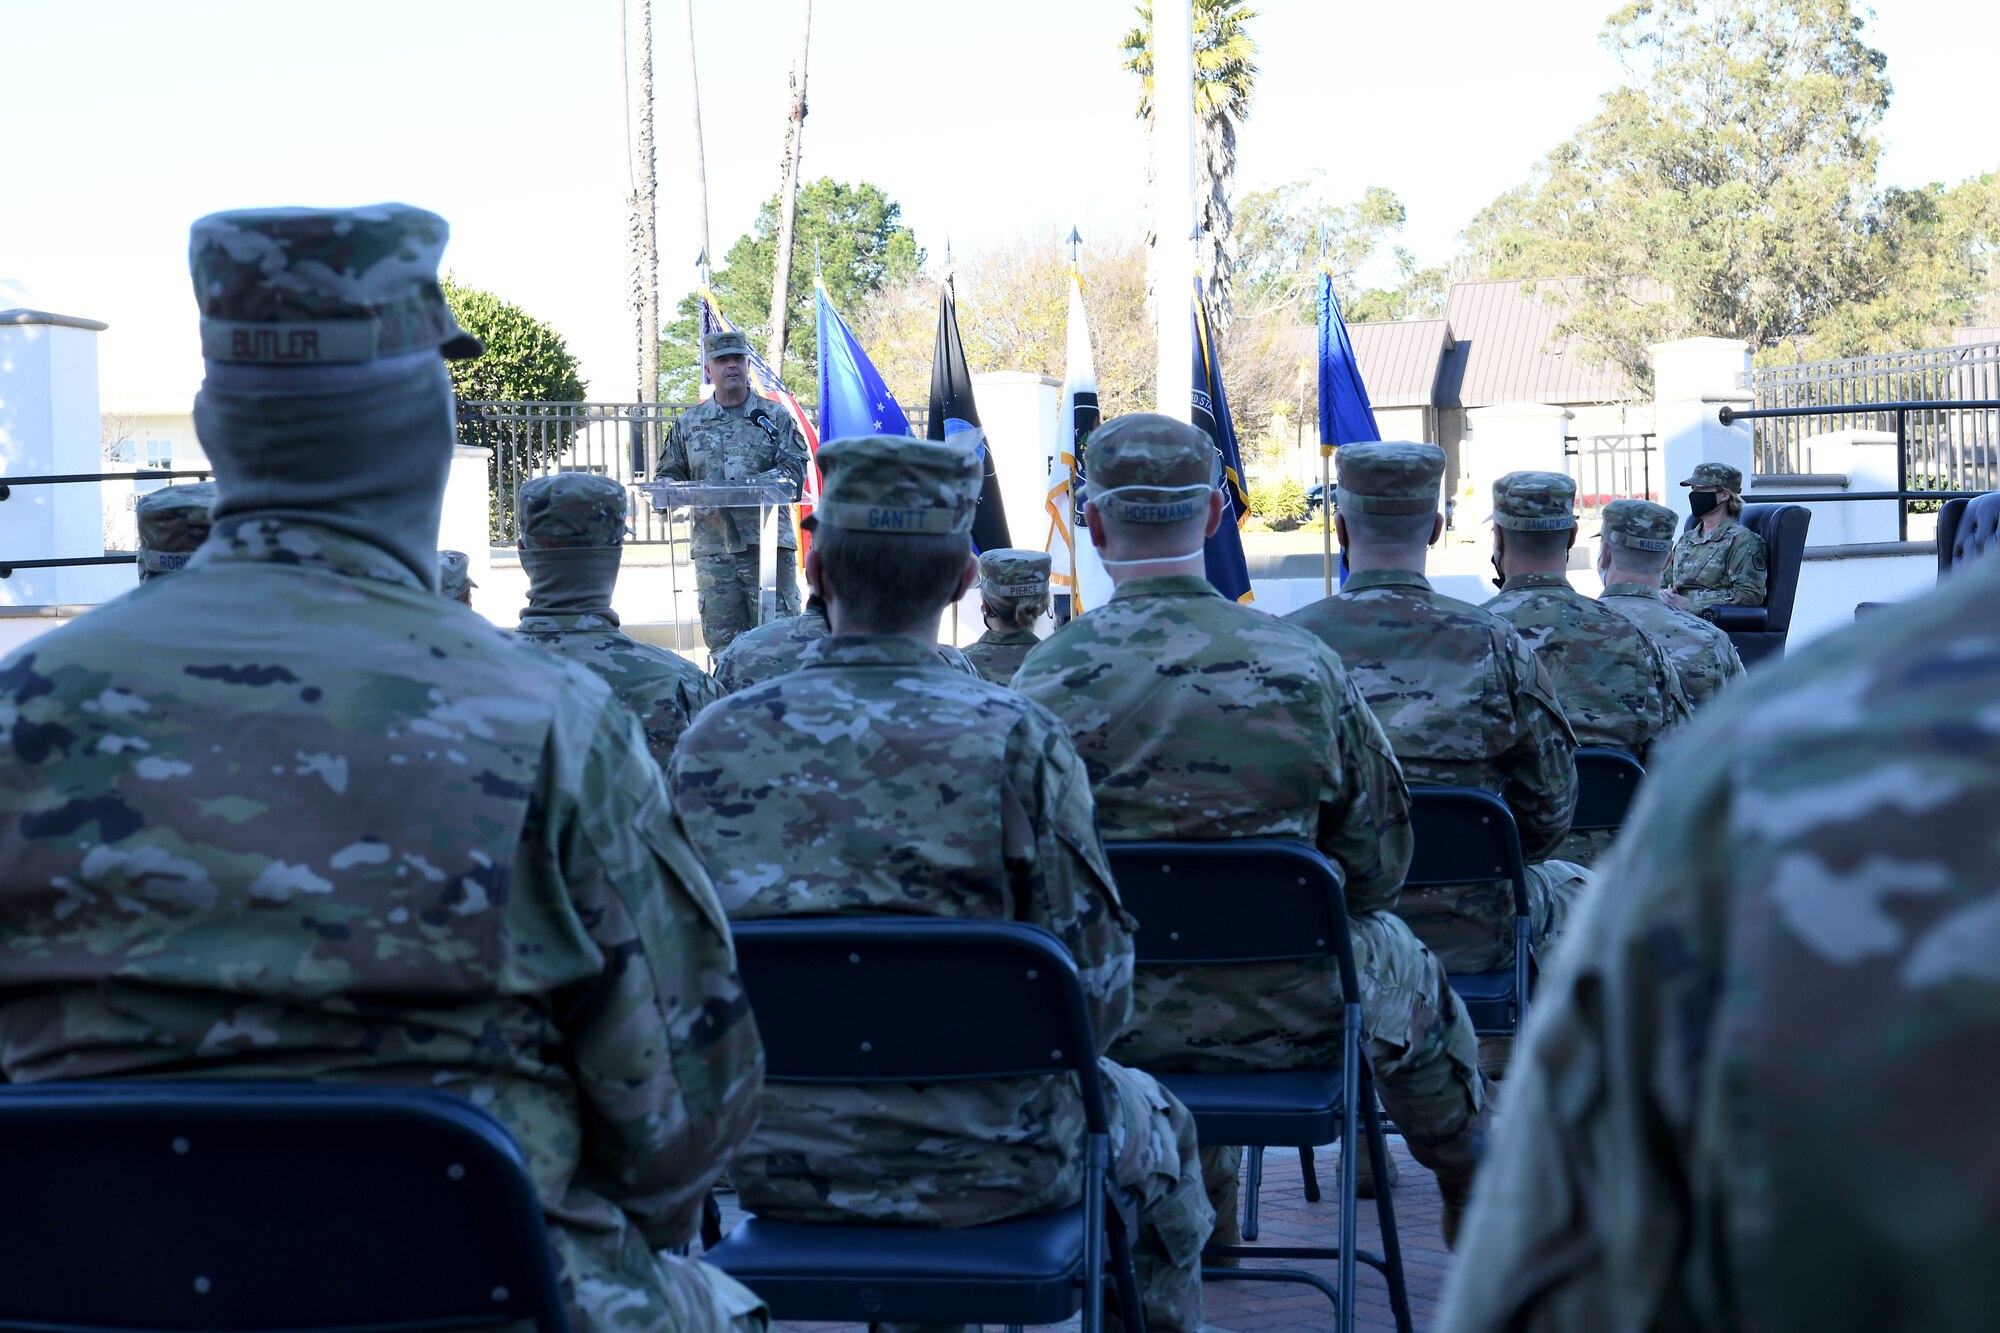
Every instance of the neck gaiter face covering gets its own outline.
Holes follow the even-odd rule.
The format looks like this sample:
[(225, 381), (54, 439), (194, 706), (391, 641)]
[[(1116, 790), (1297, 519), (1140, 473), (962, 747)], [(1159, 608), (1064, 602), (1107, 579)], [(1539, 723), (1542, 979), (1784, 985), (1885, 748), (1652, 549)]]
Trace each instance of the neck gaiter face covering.
[(524, 549), (519, 552), (522, 565), (530, 580), (528, 614), (576, 614), (595, 613), (612, 617), (611, 604), (622, 556), (622, 547), (580, 547), (570, 548)]
[(455, 442), (454, 400), (445, 361), (433, 351), (361, 365), (288, 370), (210, 363), (193, 411), (198, 437), (215, 470), (218, 495), (214, 519), (247, 516), (309, 522), (325, 526), (387, 550), (433, 592), (437, 586), (436, 552), (443, 496)]

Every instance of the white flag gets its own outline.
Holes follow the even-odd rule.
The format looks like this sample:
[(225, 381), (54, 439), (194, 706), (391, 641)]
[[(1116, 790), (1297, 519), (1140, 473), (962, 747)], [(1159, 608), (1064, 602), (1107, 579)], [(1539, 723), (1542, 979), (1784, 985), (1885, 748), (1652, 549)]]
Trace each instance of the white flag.
[(1058, 430), (1058, 456), (1047, 499), (1050, 528), (1046, 548), (1051, 557), (1051, 585), (1071, 592), (1078, 615), (1109, 600), (1113, 584), (1082, 520), (1082, 509), (1076, 498), (1079, 484), (1087, 484), (1087, 441), (1100, 422), (1096, 378), (1079, 277), (1073, 268), (1067, 326), (1066, 371)]

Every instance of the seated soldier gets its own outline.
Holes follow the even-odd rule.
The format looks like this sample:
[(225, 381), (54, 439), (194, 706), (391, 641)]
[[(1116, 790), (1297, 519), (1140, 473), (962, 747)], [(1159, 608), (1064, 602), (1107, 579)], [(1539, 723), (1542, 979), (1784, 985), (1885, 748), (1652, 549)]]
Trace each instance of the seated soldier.
[(471, 590), (479, 585), (471, 579), (469, 558), (464, 552), (448, 549), (440, 549), (437, 554), (439, 594), (447, 600), (471, 607)]
[(763, 1061), (718, 903), (630, 715), (588, 671), (505, 639), (478, 617), (437, 598), (435, 538), (456, 435), (446, 356), (478, 355), (481, 346), (455, 326), (435, 277), (447, 227), (435, 214), (390, 204), (349, 210), (274, 209), (217, 214), (195, 222), (190, 253), (207, 369), (194, 420), (218, 478), (214, 531), (185, 570), (35, 640), (0, 662), (0, 897), (0, 1083), (106, 1079), (334, 1080), (454, 1091), (492, 1112), (516, 1138), (545, 1209), (561, 1287), (576, 1333), (763, 1327), (760, 1302), (721, 1272), (662, 1252), (690, 1240), (709, 1188), (754, 1120)]
[(1762, 669), (1678, 736), (1606, 868), (1607, 887), (1587, 905), (1539, 1002), (1438, 1325), (1445, 1333), (1745, 1329), (1973, 1333), (1993, 1327), (2000, 1292), (2000, 1155), (1995, 1152), (1992, 1070), (2000, 1059), (2000, 846), (1992, 831), (2000, 790), (2000, 567), (1989, 564)]
[(529, 603), (514, 633), (523, 640), (580, 663), (601, 677), (639, 720), (649, 751), (664, 770), (678, 739), (698, 712), (720, 695), (712, 679), (690, 661), (664, 649), (635, 641), (623, 633), (611, 602), (621, 563), (628, 500), (625, 486), (608, 478), (586, 473), (566, 472), (529, 480), (519, 488), (516, 511), (520, 560), (529, 578)]
[[(1545, 966), (1574, 904), (1590, 883), (1584, 868), (1555, 858), (1569, 830), (1576, 797), (1574, 738), (1544, 666), (1511, 624), (1490, 612), (1435, 592), (1425, 577), (1429, 548), (1443, 533), (1436, 505), (1446, 457), (1435, 445), (1400, 442), (1346, 444), (1335, 451), (1338, 476), (1336, 527), (1351, 573), (1341, 592), (1293, 613), (1289, 619), (1333, 648), (1384, 729), (1409, 783), (1479, 788), (1503, 798), (1514, 815), (1527, 866), (1534, 949)], [(1496, 971), (1512, 966), (1512, 890), (1500, 883), (1403, 890), (1397, 912), (1452, 973)], [(1489, 1074), (1504, 1069), (1505, 1043), (1487, 1044)]]
[[(714, 678), (721, 694), (732, 694), (799, 669), (809, 651), (831, 633), (825, 602), (818, 595), (809, 593), (803, 613), (769, 622), (738, 634), (714, 662)], [(933, 643), (936, 657), (950, 669), (972, 677), (979, 674), (961, 651), (950, 645)]]
[(1704, 462), (1681, 485), (1688, 488), (1694, 526), (1681, 534), (1659, 579), (1671, 605), (1700, 613), (1717, 606), (1762, 606), (1767, 598), (1768, 552), (1764, 539), (1741, 523), (1743, 475), (1737, 468), (1717, 462)]
[[(1624, 750), (1646, 764), (1654, 740), (1687, 719), (1689, 709), (1675, 668), (1663, 645), (1625, 616), (1575, 591), (1566, 580), (1567, 557), (1579, 531), (1574, 510), (1575, 482), (1559, 472), (1516, 471), (1494, 482), (1494, 567), (1499, 571), (1501, 592), (1485, 604), (1485, 609), (1514, 625), (1545, 665), (1578, 745)], [(1572, 833), (1563, 846), (1564, 859), (1588, 866), (1612, 841), (1613, 832)]]
[[(1069, 947), (1083, 981), (1100, 1050), (1119, 1036), (1131, 1004), (1132, 924), (1119, 902), (1096, 830), (1088, 779), (1058, 720), (1013, 691), (952, 672), (938, 660), (930, 636), (941, 611), (969, 588), (975, 569), (968, 538), (983, 475), (976, 454), (960, 446), (886, 435), (830, 441), (820, 455), (831, 463), (816, 511), (806, 579), (825, 603), (834, 634), (812, 647), (800, 672), (729, 696), (705, 712), (683, 739), (670, 770), (675, 799), (732, 918), (886, 913), (1012, 919), (1046, 927)], [(734, 1176), (745, 1207), (761, 1215), (809, 1221), (964, 1226), (1035, 1213), (1079, 1197), (1081, 1105), (1062, 1079), (1036, 1078), (928, 1089), (769, 1086), (757, 1132), (735, 1160)], [(1113, 1124), (1113, 1178), (1140, 1196), (1136, 1253), (1148, 1327), (1194, 1333), (1202, 1313), (1198, 1256), (1213, 1222), (1198, 1176), (1193, 1122), (1184, 1108), (1149, 1076), (1100, 1061)]]
[[(1102, 830), (1110, 841), (1281, 837), (1314, 845), (1341, 867), (1368, 1028), (1364, 1041), (1382, 1102), (1403, 1132), (1414, 1156), (1438, 1174), (1448, 1242), (1470, 1190), (1490, 1112), (1490, 1090), (1478, 1071), (1474, 1031), (1438, 960), (1393, 912), (1412, 849), (1404, 781), (1388, 741), (1335, 654), (1304, 630), (1223, 597), (1204, 577), (1204, 542), (1223, 519), (1215, 450), (1200, 429), (1161, 415), (1136, 413), (1109, 421), (1092, 436), (1086, 514), (1090, 535), (1115, 583), (1112, 599), (1057, 631), (1026, 658), (1014, 688), (1064, 718), (1088, 769)], [(1130, 1064), (1163, 1071), (1228, 1072), (1337, 1066), (1342, 1056), (1340, 989), (1330, 960), (1223, 968), (1144, 967), (1136, 978), (1135, 1017), (1113, 1053)], [(1223, 1239), (1235, 1237), (1236, 1149), (1204, 1145), (1204, 1171)]]
[(142, 584), (157, 576), (182, 569), (211, 532), (215, 490), (212, 482), (198, 482), (189, 484), (163, 487), (139, 497), (135, 504), (139, 550), (137, 554), (138, 579)]
[(987, 629), (964, 654), (986, 681), (1007, 685), (1023, 659), (1041, 641), (1033, 625), (1049, 609), (1051, 559), (1046, 552), (1008, 548), (980, 552), (979, 563), (982, 613)]
[(1609, 503), (1602, 512), (1598, 572), (1603, 585), (1599, 600), (1632, 620), (1664, 645), (1674, 663), (1691, 709), (1700, 707), (1730, 683), (1744, 677), (1745, 669), (1728, 633), (1698, 615), (1669, 606), (1660, 590), (1662, 573), (1673, 544), (1674, 512), (1664, 506), (1643, 500), (1623, 499)]

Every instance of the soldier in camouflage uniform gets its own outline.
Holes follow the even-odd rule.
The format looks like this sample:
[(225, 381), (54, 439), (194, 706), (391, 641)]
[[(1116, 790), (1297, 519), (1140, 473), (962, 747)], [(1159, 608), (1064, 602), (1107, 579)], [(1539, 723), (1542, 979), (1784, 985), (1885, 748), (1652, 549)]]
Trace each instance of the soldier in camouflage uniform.
[(1600, 601), (1623, 614), (1659, 641), (1673, 660), (1690, 708), (1700, 708), (1730, 682), (1741, 679), (1746, 671), (1728, 634), (1707, 620), (1666, 604), (1660, 589), (1661, 573), (1672, 545), (1676, 516), (1668, 507), (1643, 500), (1623, 499), (1607, 504), (1602, 513), (1598, 572), (1603, 585)]
[(1992, 1071), (2000, 1056), (2000, 843), (1992, 832), (2000, 785), (2000, 568), (1986, 568), (1815, 644), (1730, 691), (1669, 749), (1606, 869), (1608, 891), (1587, 906), (1538, 1005), (1438, 1327), (1450, 1333), (1587, 1329), (1988, 1330), (2000, 1305), (2000, 1157), (1993, 1131)]
[(471, 607), (471, 590), (479, 585), (470, 578), (469, 557), (463, 552), (442, 548), (437, 554), (439, 593), (443, 598)]
[(763, 1061), (717, 900), (628, 713), (589, 672), (524, 646), (436, 596), (435, 534), (456, 431), (446, 356), (480, 351), (452, 320), (435, 277), (447, 227), (435, 214), (396, 204), (338, 211), (263, 210), (216, 214), (195, 223), (190, 254), (207, 368), (194, 419), (219, 480), (214, 532), (185, 571), (76, 619), (0, 662), (0, 1083), (129, 1078), (321, 1079), (447, 1089), (486, 1107), (512, 1131), (549, 1214), (549, 1233), (577, 1333), (763, 1326), (757, 1299), (717, 1270), (657, 1252), (689, 1240), (710, 1185), (753, 1123)]
[[(1576, 800), (1575, 740), (1545, 668), (1513, 626), (1490, 612), (1435, 592), (1424, 576), (1428, 548), (1443, 532), (1437, 504), (1446, 457), (1434, 444), (1385, 442), (1348, 444), (1337, 449), (1339, 538), (1352, 571), (1341, 592), (1292, 614), (1290, 620), (1332, 647), (1376, 714), (1410, 783), (1478, 788), (1502, 797), (1514, 815), (1528, 869), (1534, 948), (1546, 960), (1572, 906), (1590, 882), (1582, 867), (1556, 858), (1568, 833)], [(1452, 972), (1496, 971), (1513, 965), (1512, 893), (1505, 882), (1404, 890), (1397, 911)]]
[(964, 653), (982, 677), (997, 684), (1008, 685), (1023, 659), (1040, 641), (1032, 626), (1049, 607), (1051, 559), (1046, 552), (1008, 548), (981, 552), (979, 559), (982, 610), (987, 629)]
[(164, 487), (139, 497), (135, 504), (139, 549), (137, 555), (138, 580), (143, 583), (158, 575), (181, 570), (210, 534), (216, 494), (213, 482), (198, 482), (189, 484)]
[[(715, 389), (710, 398), (677, 418), (668, 433), (655, 479), (718, 485), (776, 481), (798, 496), (812, 460), (791, 418), (784, 408), (756, 394), (747, 383), (748, 340), (739, 332), (710, 333), (704, 344), (705, 363)], [(760, 533), (758, 508), (698, 508), (692, 518), (692, 553), (705, 640), (712, 656), (720, 654), (737, 635), (759, 624)], [(799, 611), (794, 566), (797, 542), (788, 505), (779, 507), (776, 516), (776, 615), (789, 617)]]
[[(1624, 750), (1646, 764), (1654, 740), (1686, 720), (1689, 710), (1676, 670), (1664, 646), (1625, 616), (1573, 590), (1566, 578), (1567, 553), (1577, 537), (1573, 480), (1561, 473), (1518, 470), (1493, 483), (1495, 563), (1503, 578), (1501, 591), (1484, 608), (1515, 626), (1546, 668), (1579, 745)], [(1572, 834), (1563, 846), (1563, 859), (1589, 866), (1615, 836), (1607, 831)]]
[[(738, 635), (715, 661), (714, 678), (721, 693), (727, 695), (798, 670), (812, 647), (831, 634), (825, 603), (818, 595), (809, 593), (803, 613), (771, 622)], [(959, 649), (942, 643), (933, 645), (938, 659), (949, 668), (962, 674), (978, 676), (977, 670)]]
[[(974, 569), (968, 537), (983, 476), (974, 451), (940, 442), (872, 435), (829, 442), (807, 580), (826, 599), (834, 634), (812, 646), (799, 673), (725, 697), (687, 732), (671, 766), (672, 788), (732, 918), (883, 913), (1009, 918), (1047, 927), (1075, 957), (1100, 1049), (1111, 1046), (1131, 1010), (1132, 923), (1119, 902), (1096, 829), (1088, 779), (1057, 718), (1012, 691), (946, 670), (927, 637), (941, 610), (969, 587)], [(811, 1221), (967, 1226), (1043, 1211), (1079, 1196), (1082, 1105), (1061, 1079), (1033, 1078), (928, 1090), (775, 1085), (766, 1090), (761, 1122), (733, 1171), (746, 1207), (760, 1214)], [(1192, 1118), (1155, 1080), (1105, 1060), (1100, 1064), (1113, 1117), (1113, 1177), (1140, 1195), (1137, 1254), (1149, 1328), (1193, 1332), (1201, 1321), (1198, 1256), (1213, 1222), (1198, 1176)]]
[[(1013, 687), (1066, 720), (1097, 795), (1099, 825), (1111, 841), (1285, 837), (1314, 845), (1342, 868), (1367, 1030), (1364, 1040), (1380, 1094), (1417, 1158), (1438, 1173), (1449, 1239), (1473, 1177), (1490, 1112), (1470, 1021), (1437, 959), (1393, 912), (1412, 849), (1405, 783), (1387, 739), (1335, 654), (1303, 629), (1223, 598), (1203, 576), (1203, 542), (1222, 519), (1213, 448), (1200, 430), (1162, 415), (1137, 413), (1105, 423), (1092, 438), (1087, 522), (1117, 586), (1110, 601), (1056, 631), (1026, 658)], [(1165, 1071), (1226, 1072), (1336, 1066), (1341, 1058), (1341, 996), (1331, 963), (1318, 960), (1218, 969), (1142, 968), (1136, 980), (1134, 1021), (1112, 1053), (1128, 1063)], [(1224, 1237), (1233, 1234), (1236, 1153), (1204, 1147), (1205, 1171)]]
[(520, 486), (516, 509), (520, 558), (529, 579), (529, 602), (515, 632), (517, 637), (584, 665), (604, 680), (638, 719), (649, 750), (664, 771), (678, 740), (697, 713), (721, 694), (710, 676), (678, 654), (628, 638), (611, 603), (621, 561), (628, 502), (625, 486), (608, 478), (569, 471), (530, 480)]
[(1703, 462), (1680, 485), (1690, 488), (1690, 505), (1697, 522), (1678, 538), (1659, 584), (1669, 590), (1671, 605), (1700, 612), (1716, 606), (1762, 606), (1767, 596), (1768, 552), (1764, 539), (1737, 520), (1742, 510), (1743, 475), (1737, 468), (1717, 462)]

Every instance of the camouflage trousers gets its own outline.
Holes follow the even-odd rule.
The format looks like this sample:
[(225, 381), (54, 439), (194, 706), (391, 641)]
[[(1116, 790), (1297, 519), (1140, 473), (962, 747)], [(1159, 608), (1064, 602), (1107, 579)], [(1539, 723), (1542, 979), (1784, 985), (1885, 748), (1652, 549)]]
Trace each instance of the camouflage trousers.
[[(704, 640), (711, 655), (719, 655), (734, 638), (761, 623), (759, 613), (760, 581), (760, 550), (754, 545), (742, 552), (696, 555), (693, 560)], [(795, 551), (782, 548), (775, 553), (775, 618), (799, 614)]]
[[(1514, 955), (1512, 891), (1505, 882), (1404, 889), (1395, 914), (1406, 921), (1418, 939), (1437, 955), (1448, 973), (1499, 971), (1512, 967)], [(1568, 861), (1552, 860), (1526, 866), (1532, 946), (1537, 965), (1546, 972), (1564, 927), (1594, 880), (1588, 868)]]
[[(1200, 1257), (1215, 1220), (1202, 1184), (1194, 1124), (1190, 1113), (1150, 1075), (1101, 1059), (1109, 1112), (1113, 1181), (1137, 1198), (1138, 1228), (1133, 1257), (1149, 1333), (1197, 1333), (1203, 1323)], [(884, 1333), (955, 1333), (962, 1325), (884, 1324), (873, 1326)], [(1124, 1327), (1111, 1308), (1106, 1307), (1106, 1328)]]
[(1572, 832), (1560, 848), (1559, 855), (1562, 860), (1584, 868), (1592, 867), (1607, 854), (1617, 835), (1615, 830), (1594, 830), (1583, 832)]
[[(1474, 1174), (1491, 1117), (1492, 1087), (1479, 1072), (1477, 1040), (1468, 1015), (1438, 959), (1396, 914), (1376, 911), (1348, 919), (1361, 993), (1364, 1050), (1374, 1071), (1378, 1097), (1405, 1135), (1413, 1156), (1448, 1182), (1465, 1185)], [(1216, 1073), (1337, 1066), (1342, 1058), (1339, 981), (1330, 967), (1284, 963), (1167, 971), (1141, 967), (1134, 983), (1137, 1018), (1122, 1035), (1114, 1054), (1158, 1069)], [(1219, 1218), (1228, 1218), (1235, 1209), (1239, 1155), (1229, 1144), (1203, 1146), (1203, 1185)]]
[(627, 1225), (614, 1233), (593, 1233), (558, 1224), (550, 1227), (560, 1286), (567, 1300), (574, 1333), (766, 1333), (769, 1315), (760, 1299), (720, 1270), (690, 1258), (651, 1252), (637, 1230)]

